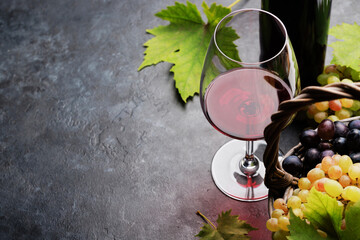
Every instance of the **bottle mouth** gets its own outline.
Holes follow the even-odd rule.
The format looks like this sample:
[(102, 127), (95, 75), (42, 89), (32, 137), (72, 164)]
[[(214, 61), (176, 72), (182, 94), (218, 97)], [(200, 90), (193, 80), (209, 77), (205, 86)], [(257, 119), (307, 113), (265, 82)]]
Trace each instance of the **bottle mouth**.
[[(213, 37), (215, 46), (219, 53), (229, 60), (240, 65), (245, 65), (254, 66), (264, 64), (271, 61), (277, 57), (283, 52), (286, 47), (288, 40), (288, 36), (286, 28), (282, 21), (275, 15), (267, 11), (261, 9), (251, 8), (244, 8), (246, 9), (241, 9), (234, 11), (230, 13), (220, 20), (215, 29)], [(224, 53), (224, 52), (219, 45), (217, 41), (217, 33), (230, 22), (231, 22), (232, 18), (237, 15), (246, 12), (257, 12), (259, 16), (262, 14), (269, 16), (278, 27), (282, 33), (283, 37), (283, 44), (279, 45), (281, 46), (278, 51), (275, 52), (272, 56), (260, 61), (240, 61), (233, 58)]]

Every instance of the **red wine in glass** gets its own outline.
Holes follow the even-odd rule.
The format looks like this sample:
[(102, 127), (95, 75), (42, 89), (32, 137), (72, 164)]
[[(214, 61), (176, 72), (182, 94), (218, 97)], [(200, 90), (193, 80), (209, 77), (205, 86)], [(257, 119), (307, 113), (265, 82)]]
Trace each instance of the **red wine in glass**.
[(233, 138), (244, 140), (257, 140), (263, 138), (263, 132), (265, 128), (271, 121), (270, 116), (278, 110), (279, 103), (283, 101), (291, 98), (291, 91), (287, 85), (276, 75), (266, 70), (259, 68), (240, 68), (233, 69), (218, 76), (211, 82), (205, 93), (205, 101), (204, 105), (205, 114), (211, 124), (219, 131)]

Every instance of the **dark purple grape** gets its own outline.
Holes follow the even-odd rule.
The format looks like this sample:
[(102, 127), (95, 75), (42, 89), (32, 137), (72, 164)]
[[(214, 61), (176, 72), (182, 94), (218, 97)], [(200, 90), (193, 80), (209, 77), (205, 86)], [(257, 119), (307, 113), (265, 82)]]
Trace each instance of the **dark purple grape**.
[(347, 134), (349, 130), (348, 125), (347, 127), (344, 123), (339, 121), (335, 121), (334, 124), (335, 130), (334, 134), (334, 138), (341, 137), (346, 137)]
[(332, 120), (328, 119), (324, 119), (318, 126), (318, 128), (317, 132), (319, 137), (324, 140), (329, 140), (333, 138), (334, 136), (335, 130), (334, 123)]
[(344, 137), (338, 137), (333, 140), (333, 148), (335, 152), (341, 155), (343, 155), (347, 154), (348, 151), (347, 148), (346, 138)]
[(350, 129), (346, 137), (347, 145), (349, 151), (358, 151), (360, 148), (360, 130), (358, 129)]
[(304, 168), (307, 170), (309, 170), (315, 167), (321, 161), (320, 158), (320, 151), (316, 148), (310, 148), (305, 152), (304, 157)]
[(316, 148), (320, 142), (320, 138), (315, 130), (311, 129), (307, 129), (307, 130), (302, 131), (300, 135), (300, 141), (303, 146), (308, 149), (309, 148)]
[(354, 120), (351, 121), (351, 123), (350, 121), (348, 125), (349, 129), (360, 129), (360, 120), (358, 119)]
[(360, 162), (360, 152), (356, 152), (349, 154), (349, 157), (352, 159), (353, 163), (357, 163)]
[(326, 149), (330, 149), (332, 148), (332, 144), (331, 143), (326, 141), (321, 141), (323, 142), (320, 142), (317, 148), (321, 151), (328, 150)]
[(294, 155), (290, 155), (283, 160), (282, 165), (283, 169), (287, 172), (296, 177), (300, 177), (303, 169), (303, 163), (298, 157)]
[(331, 157), (335, 154), (333, 150), (329, 149), (327, 150), (323, 150), (325, 151), (320, 152), (320, 157), (319, 155), (320, 161), (322, 161), (322, 159), (326, 156), (331, 156)]

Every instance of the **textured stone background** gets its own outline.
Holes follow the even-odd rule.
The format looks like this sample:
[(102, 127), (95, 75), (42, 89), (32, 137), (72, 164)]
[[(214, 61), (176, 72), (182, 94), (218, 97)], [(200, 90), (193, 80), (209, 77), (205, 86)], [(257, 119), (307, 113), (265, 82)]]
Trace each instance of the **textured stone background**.
[[(153, 16), (168, 5), (173, 5), (174, 1), (142, 0), (48, 0), (1, 0), (0, 5), (0, 209), (0, 239), (185, 239), (194, 239), (204, 221), (195, 213), (199, 209), (214, 222), (218, 213), (232, 208), (234, 213), (259, 228), (263, 228), (267, 217), (266, 201), (251, 204), (235, 201), (223, 195), (213, 184), (210, 173), (211, 158), (218, 148), (230, 139), (216, 132), (203, 117), (197, 95), (184, 105), (175, 90), (169, 64), (162, 63), (138, 72), (137, 68), (143, 60), (143, 43), (151, 37), (144, 30), (167, 23)], [(331, 26), (343, 22), (360, 22), (360, 8), (356, 1), (335, 1), (333, 3)], [(282, 149), (287, 150), (297, 142), (296, 129), (291, 126), (283, 132)], [(251, 234), (255, 239), (266, 239), (270, 236), (268, 232), (258, 231)], [(260, 1), (245, 1), (237, 7), (260, 7)], [(232, 1), (223, 0), (222, 5), (228, 6)], [(327, 62), (329, 62), (331, 49), (328, 49)], [(200, 7), (202, 1), (196, 0), (196, 4)]]

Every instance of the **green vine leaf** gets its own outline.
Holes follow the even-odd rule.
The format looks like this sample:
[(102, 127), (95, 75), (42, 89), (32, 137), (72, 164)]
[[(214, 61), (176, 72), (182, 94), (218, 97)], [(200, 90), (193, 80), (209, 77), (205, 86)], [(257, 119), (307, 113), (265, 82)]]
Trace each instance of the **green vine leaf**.
[(217, 227), (210, 222), (206, 217), (199, 213), (204, 218), (208, 221), (201, 229), (201, 231), (195, 236), (200, 238), (200, 240), (246, 240), (251, 238), (248, 235), (249, 232), (257, 229), (253, 227), (244, 220), (240, 220), (238, 215), (231, 215), (231, 210), (219, 214), (217, 221)]
[[(157, 64), (164, 61), (174, 64), (170, 70), (174, 74), (175, 85), (183, 101), (186, 102), (188, 98), (199, 92), (200, 78), (204, 59), (213, 33), (218, 22), (226, 15), (230, 13), (231, 9), (215, 3), (209, 7), (204, 1), (202, 7), (209, 23), (206, 23), (202, 20), (201, 15), (196, 6), (196, 5), (187, 1), (186, 5), (176, 2), (174, 6), (170, 6), (154, 15), (171, 23), (165, 26), (159, 26), (146, 31), (155, 36), (149, 40), (143, 45), (147, 48), (144, 53), (144, 59), (137, 71), (139, 71), (148, 66)], [(233, 31), (223, 31), (231, 42), (239, 37)], [(230, 51), (237, 51), (233, 47)]]

